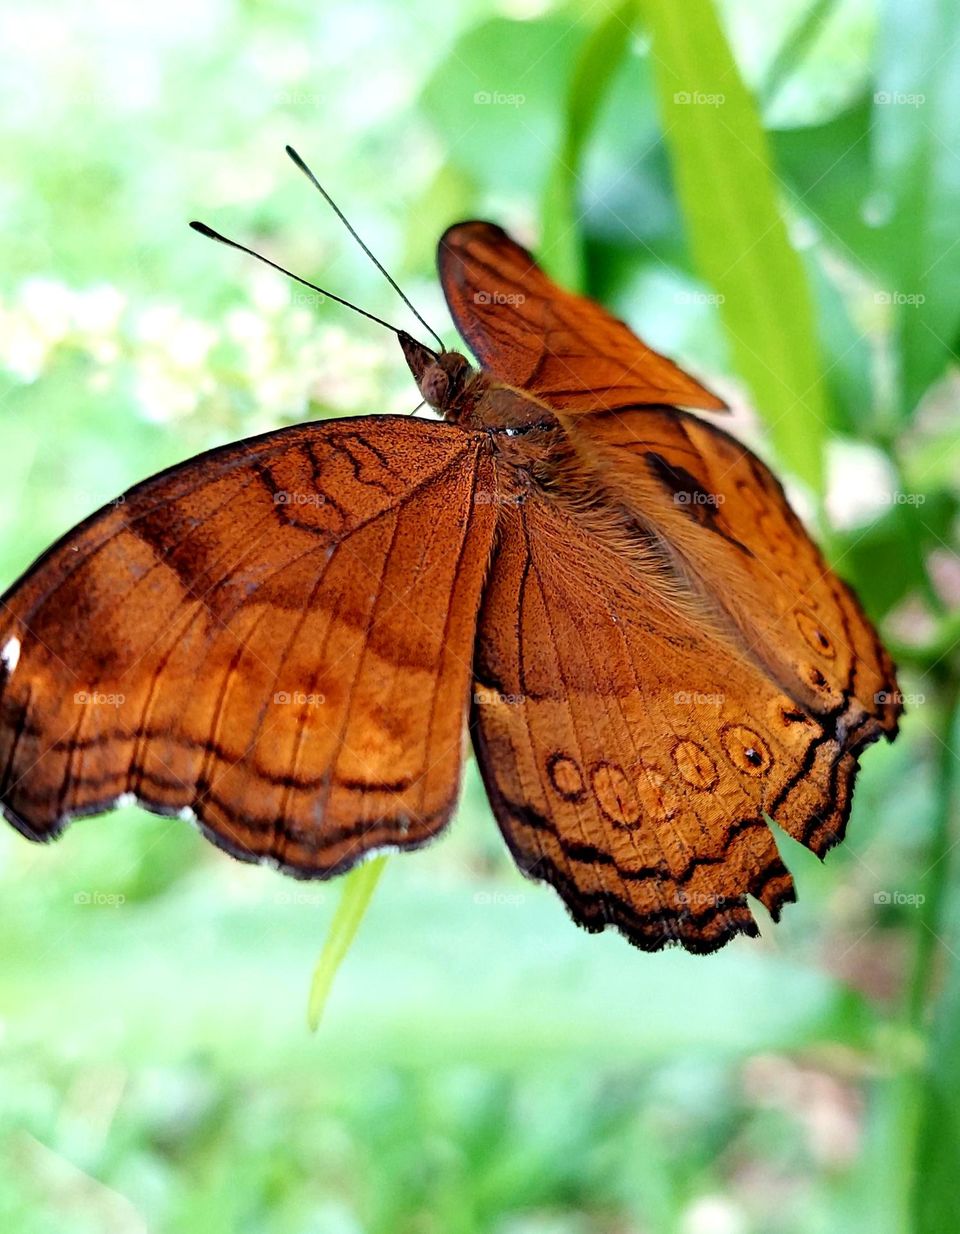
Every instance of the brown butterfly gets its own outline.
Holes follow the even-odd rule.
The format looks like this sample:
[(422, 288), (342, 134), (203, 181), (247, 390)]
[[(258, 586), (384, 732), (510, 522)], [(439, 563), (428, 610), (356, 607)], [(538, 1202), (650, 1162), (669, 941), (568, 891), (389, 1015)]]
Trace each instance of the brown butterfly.
[(844, 835), (860, 751), (882, 734), (894, 738), (900, 709), (893, 664), (849, 588), (828, 568), (765, 465), (732, 437), (678, 407), (722, 412), (724, 404), (592, 301), (559, 289), (499, 226), (472, 221), (450, 227), (439, 243), (439, 275), (454, 320), (482, 366), (397, 333), (423, 398), (444, 420), (367, 416), (289, 427), (206, 453), (143, 482), (64, 536), (6, 594), (0, 614), (0, 794), (8, 820), (31, 840), (55, 838), (69, 819), (137, 800), (147, 811), (195, 818), (206, 837), (240, 859), (272, 862), (295, 877), (324, 878), (344, 872), (373, 850), (418, 848), (445, 828), (458, 800), (466, 715), (492, 808), (521, 871), (556, 887), (576, 922), (594, 932), (612, 924), (643, 950), (675, 944), (709, 953), (736, 935), (758, 933), (746, 896), (759, 898), (774, 918), (795, 893), (766, 817), (821, 856)]

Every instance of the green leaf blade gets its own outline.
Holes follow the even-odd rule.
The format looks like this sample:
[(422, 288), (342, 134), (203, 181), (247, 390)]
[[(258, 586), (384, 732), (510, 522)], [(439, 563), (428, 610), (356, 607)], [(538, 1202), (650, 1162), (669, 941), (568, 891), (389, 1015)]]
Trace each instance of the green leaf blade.
[(313, 975), (308, 1001), (308, 1023), (311, 1031), (317, 1031), (337, 972), (348, 952), (387, 862), (387, 857), (381, 855), (363, 863), (346, 876), (341, 897)]
[(810, 293), (801, 259), (790, 243), (778, 200), (777, 181), (754, 99), (744, 85), (710, 0), (690, 0), (681, 7), (666, 0), (641, 0), (652, 36), (657, 90), (678, 193), (685, 217), (691, 249), (702, 276), (722, 298), (720, 310), (738, 368), (747, 381), (783, 462), (818, 493), (823, 492), (823, 450), (827, 428), (827, 411)]

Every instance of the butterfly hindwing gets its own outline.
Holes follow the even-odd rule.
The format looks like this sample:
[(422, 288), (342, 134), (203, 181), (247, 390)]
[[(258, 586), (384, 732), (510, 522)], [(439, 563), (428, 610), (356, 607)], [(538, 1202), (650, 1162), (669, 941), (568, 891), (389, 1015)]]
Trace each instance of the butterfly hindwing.
[(895, 736), (901, 707), (894, 665), (849, 587), (834, 573), (791, 508), (778, 481), (760, 459), (733, 437), (698, 417), (665, 407), (599, 415), (587, 422), (567, 421), (567, 428), (582, 457), (601, 474), (608, 494), (641, 526), (667, 544), (677, 567), (728, 626), (744, 652), (823, 724), (837, 731), (847, 748), (858, 749), (882, 735)]
[(765, 817), (767, 813), (819, 852), (842, 836), (856, 769), (856, 748), (805, 708), (748, 656), (696, 590), (687, 588), (661, 545), (564, 499), (533, 495), (502, 515), (497, 550), (480, 617), (472, 729), (481, 769), (501, 828), (522, 870), (555, 885), (576, 920), (591, 930), (614, 924), (637, 946), (651, 951), (675, 942), (696, 953), (714, 950), (736, 934), (757, 932), (746, 896), (760, 898), (775, 918), (795, 893)]

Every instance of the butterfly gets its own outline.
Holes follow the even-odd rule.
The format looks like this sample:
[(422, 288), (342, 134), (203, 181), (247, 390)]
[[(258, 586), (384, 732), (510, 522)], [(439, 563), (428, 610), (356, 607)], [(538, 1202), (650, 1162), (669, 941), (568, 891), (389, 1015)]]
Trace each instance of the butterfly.
[(239, 859), (269, 862), (297, 878), (331, 878), (375, 852), (419, 848), (444, 830), (456, 806), (468, 727), (493, 812), (520, 871), (555, 887), (576, 923), (593, 932), (612, 926), (644, 951), (675, 944), (700, 954), (759, 931), (747, 897), (761, 901), (775, 921), (795, 893), (768, 819), (820, 856), (844, 836), (861, 750), (881, 736), (895, 737), (900, 709), (894, 666), (853, 593), (828, 567), (767, 467), (742, 444), (699, 414), (724, 412), (726, 404), (591, 300), (563, 291), (501, 227), (475, 220), (450, 227), (439, 241), (439, 276), (454, 322), (480, 364), (397, 331), (410, 371), (437, 419), (369, 415), (288, 427), (208, 452), (146, 480), (66, 534), (5, 594), (0, 609), (0, 796), (7, 819), (30, 840), (51, 840), (69, 820), (136, 801), (149, 812), (193, 818), (206, 837)]

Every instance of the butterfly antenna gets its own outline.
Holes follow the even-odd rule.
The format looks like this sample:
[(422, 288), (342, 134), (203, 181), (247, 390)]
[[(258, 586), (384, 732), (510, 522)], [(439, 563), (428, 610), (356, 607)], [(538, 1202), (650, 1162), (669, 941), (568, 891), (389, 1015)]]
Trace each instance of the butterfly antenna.
[(245, 253), (301, 284), (371, 320), (395, 333), (399, 337), (407, 333), (390, 323), (345, 299), (295, 274), (254, 250), (217, 232), (204, 223), (195, 220), (190, 222), (189, 226), (203, 236)]
[(443, 342), (437, 333), (427, 322), (398, 284), (359, 235), (353, 226), (309, 167), (293, 147), (287, 144), (286, 152), (293, 162), (307, 177), (324, 198), (354, 239), (372, 262), (383, 275), (417, 319), (438, 343), (441, 351), (445, 350)]

